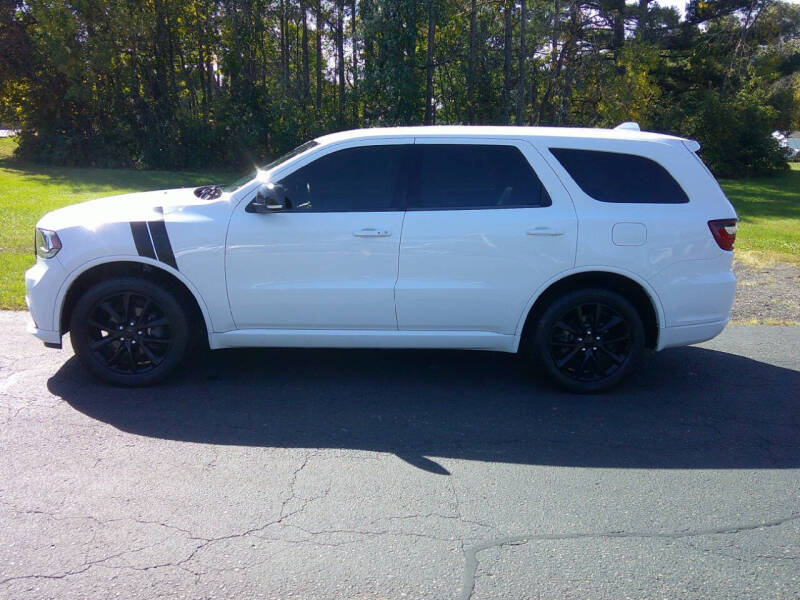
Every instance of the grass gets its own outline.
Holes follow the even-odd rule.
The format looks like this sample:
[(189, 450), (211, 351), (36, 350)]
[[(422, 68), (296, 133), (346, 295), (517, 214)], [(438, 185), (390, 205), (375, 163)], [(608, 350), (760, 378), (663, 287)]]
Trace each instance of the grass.
[(17, 143), (11, 138), (0, 138), (0, 213), (2, 220), (0, 231), (0, 309), (24, 309), (24, 271), (35, 262), (33, 255), (33, 234), (35, 223), (46, 213), (57, 208), (98, 197), (134, 192), (195, 185), (231, 179), (231, 173), (148, 171), (125, 169), (110, 169), (53, 167), (16, 161), (11, 155)]
[(760, 266), (776, 262), (786, 262), (800, 265), (800, 163), (792, 163), (790, 171), (775, 177), (738, 180), (724, 180), (720, 182), (725, 192), (735, 207), (740, 220), (736, 243), (736, 258), (754, 266)]
[[(230, 180), (230, 173), (149, 171), (110, 169), (54, 167), (24, 163), (11, 157), (16, 144), (12, 138), (0, 138), (0, 213), (2, 220), (0, 231), (0, 309), (24, 309), (24, 272), (33, 262), (33, 228), (38, 219), (47, 212), (63, 206), (102, 196)], [(736, 258), (749, 264), (762, 265), (774, 262), (789, 262), (800, 266), (800, 164), (794, 163), (790, 171), (776, 177), (721, 181), (722, 186), (739, 213), (740, 225), (736, 243)]]

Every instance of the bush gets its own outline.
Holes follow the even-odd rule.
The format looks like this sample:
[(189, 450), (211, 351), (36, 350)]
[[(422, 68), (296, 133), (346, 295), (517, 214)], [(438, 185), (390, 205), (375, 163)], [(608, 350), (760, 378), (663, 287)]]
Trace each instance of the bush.
[(705, 90), (696, 97), (689, 99), (689, 104), (695, 104), (682, 133), (700, 142), (702, 158), (717, 177), (736, 178), (765, 175), (775, 171), (788, 169), (788, 153), (773, 136), (774, 111), (757, 92), (741, 91), (733, 97), (723, 99), (717, 90)]

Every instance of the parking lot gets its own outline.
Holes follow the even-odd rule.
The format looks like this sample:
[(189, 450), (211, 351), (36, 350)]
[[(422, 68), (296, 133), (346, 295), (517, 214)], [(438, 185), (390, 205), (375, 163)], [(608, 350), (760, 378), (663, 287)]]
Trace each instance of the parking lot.
[(91, 380), (68, 349), (49, 351), (24, 331), (27, 313), (0, 312), (0, 598), (573, 598), (716, 597), (797, 598), (800, 579), (800, 327), (732, 326), (713, 342), (648, 356), (640, 372), (611, 394), (575, 397), (555, 390), (514, 356), (478, 352), (297, 350), (228, 351), (196, 355), (187, 368), (159, 388), (129, 390), (111, 388)]

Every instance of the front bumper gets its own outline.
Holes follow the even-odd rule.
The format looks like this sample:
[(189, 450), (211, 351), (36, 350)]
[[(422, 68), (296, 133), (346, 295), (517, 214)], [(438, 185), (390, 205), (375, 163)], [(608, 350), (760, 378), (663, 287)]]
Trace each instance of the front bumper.
[(47, 347), (62, 348), (61, 333), (58, 331), (38, 329), (33, 319), (29, 319), (27, 326), (27, 331), (44, 342)]
[(39, 258), (34, 266), (27, 270), (25, 274), (26, 286), (26, 301), (32, 319), (28, 326), (28, 331), (49, 345), (59, 345), (61, 341), (60, 323), (58, 317), (59, 312), (56, 305), (65, 276), (65, 271), (57, 259), (43, 259)]

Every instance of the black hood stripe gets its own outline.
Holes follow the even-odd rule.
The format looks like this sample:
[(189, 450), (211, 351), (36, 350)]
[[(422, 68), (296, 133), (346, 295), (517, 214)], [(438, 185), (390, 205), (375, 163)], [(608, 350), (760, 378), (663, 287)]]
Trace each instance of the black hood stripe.
[(147, 226), (146, 222), (140, 222), (131, 222), (130, 225), (136, 249), (138, 254), (147, 258), (156, 259), (156, 256)]
[(155, 212), (160, 213), (162, 217), (158, 220), (130, 222), (130, 226), (137, 252), (141, 256), (161, 261), (177, 270), (177, 264), (169, 238), (163, 217), (163, 207), (156, 207)]
[(177, 270), (177, 266), (175, 258), (167, 232), (166, 226), (163, 220), (151, 221), (147, 223), (149, 228), (155, 250), (159, 260), (169, 265)]

